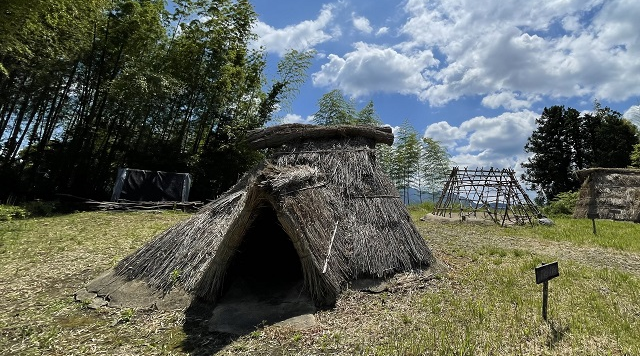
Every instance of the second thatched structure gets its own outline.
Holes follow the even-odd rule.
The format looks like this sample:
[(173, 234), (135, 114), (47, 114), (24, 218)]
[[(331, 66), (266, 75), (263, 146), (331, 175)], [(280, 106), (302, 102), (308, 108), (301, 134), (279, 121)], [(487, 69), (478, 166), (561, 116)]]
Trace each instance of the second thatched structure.
[(355, 281), (365, 279), (384, 279), (397, 273), (430, 267), (436, 262), (425, 241), (417, 231), (394, 185), (379, 168), (376, 161), (375, 148), (376, 143), (392, 144), (393, 140), (391, 129), (359, 126), (321, 127), (291, 124), (269, 128), (249, 133), (249, 142), (255, 149), (269, 149), (270, 158), (246, 174), (234, 187), (190, 218), (167, 230), (88, 285), (85, 297), (102, 297), (114, 305), (186, 305), (195, 298), (213, 303), (223, 294), (231, 281), (240, 276), (247, 280), (259, 278), (262, 284), (276, 285), (284, 280), (299, 281), (316, 305), (330, 305), (336, 302), (337, 295)]
[(604, 168), (592, 168), (578, 171), (576, 173), (582, 182), (577, 203), (574, 212), (573, 218), (609, 219), (629, 221), (640, 223), (640, 169)]

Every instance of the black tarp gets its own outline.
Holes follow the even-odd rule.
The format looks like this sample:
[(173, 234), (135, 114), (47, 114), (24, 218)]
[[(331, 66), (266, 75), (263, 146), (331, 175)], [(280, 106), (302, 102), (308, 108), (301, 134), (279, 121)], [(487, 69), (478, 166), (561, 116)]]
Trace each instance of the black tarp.
[(187, 202), (191, 185), (191, 179), (189, 173), (177, 173), (124, 168), (120, 168), (115, 183), (111, 201), (125, 200), (134, 201), (170, 201)]

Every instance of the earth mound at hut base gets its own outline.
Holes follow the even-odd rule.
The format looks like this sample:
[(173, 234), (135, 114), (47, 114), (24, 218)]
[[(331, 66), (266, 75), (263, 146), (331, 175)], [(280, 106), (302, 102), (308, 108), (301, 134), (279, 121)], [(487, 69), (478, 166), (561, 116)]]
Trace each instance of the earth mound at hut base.
[(102, 307), (150, 309), (157, 310), (187, 310), (197, 302), (203, 310), (209, 310), (210, 315), (208, 324), (210, 331), (241, 335), (253, 331), (262, 326), (276, 324), (281, 324), (291, 328), (302, 330), (317, 325), (313, 314), (317, 310), (311, 297), (304, 290), (302, 281), (285, 281), (281, 283), (273, 283), (269, 280), (257, 285), (238, 278), (214, 306), (197, 300), (179, 288), (173, 288), (169, 294), (163, 295), (140, 280), (129, 281), (109, 271), (93, 281), (86, 287), (76, 292), (75, 301), (86, 303), (89, 308), (94, 309)]
[(142, 280), (128, 280), (121, 276), (116, 274), (114, 270), (109, 270), (89, 283), (86, 287), (76, 292), (74, 298), (78, 302), (86, 303), (89, 308), (95, 309), (102, 306), (120, 308), (156, 309), (161, 310), (182, 310), (186, 308), (191, 304), (193, 297), (189, 294), (180, 288), (174, 288), (168, 293), (164, 295), (156, 289), (151, 287)]
[(209, 330), (234, 334), (246, 334), (264, 325), (283, 324), (296, 329), (304, 329), (316, 325), (315, 316), (316, 308), (312, 299), (304, 290), (302, 283), (290, 283), (286, 286), (263, 285), (258, 292), (249, 284), (241, 280), (237, 280), (219, 301), (215, 307), (209, 322)]

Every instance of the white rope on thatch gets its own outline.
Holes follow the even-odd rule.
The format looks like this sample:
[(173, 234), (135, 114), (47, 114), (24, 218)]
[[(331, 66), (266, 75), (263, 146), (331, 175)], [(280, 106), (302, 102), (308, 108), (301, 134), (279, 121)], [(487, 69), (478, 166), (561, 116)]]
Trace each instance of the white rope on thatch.
[(338, 222), (336, 221), (334, 229), (331, 240), (329, 245), (327, 254), (322, 272), (324, 274), (325, 274), (328, 266), (328, 262), (336, 233), (337, 232)]

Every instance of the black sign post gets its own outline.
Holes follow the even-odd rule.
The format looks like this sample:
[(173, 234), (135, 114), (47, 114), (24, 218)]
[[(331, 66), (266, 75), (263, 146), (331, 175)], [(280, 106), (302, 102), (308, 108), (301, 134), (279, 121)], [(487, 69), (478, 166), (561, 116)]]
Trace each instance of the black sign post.
[(554, 262), (546, 264), (541, 264), (541, 266), (535, 268), (536, 278), (536, 283), (538, 284), (543, 283), (543, 289), (542, 312), (542, 316), (545, 321), (547, 320), (548, 289), (548, 281), (558, 276), (559, 276), (558, 262)]

